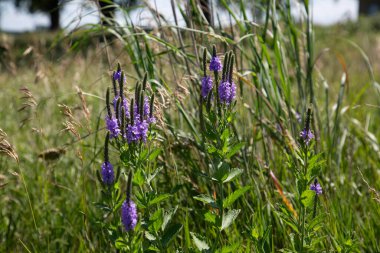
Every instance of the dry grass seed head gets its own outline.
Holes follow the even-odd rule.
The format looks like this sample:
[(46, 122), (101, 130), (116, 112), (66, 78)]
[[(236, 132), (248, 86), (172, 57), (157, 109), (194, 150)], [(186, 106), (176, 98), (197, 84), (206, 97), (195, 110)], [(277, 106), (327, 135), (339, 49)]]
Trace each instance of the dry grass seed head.
[(6, 140), (7, 135), (1, 128), (0, 131), (0, 154), (3, 154), (12, 158), (18, 162), (19, 162), (19, 160), (18, 156), (16, 152), (10, 143)]

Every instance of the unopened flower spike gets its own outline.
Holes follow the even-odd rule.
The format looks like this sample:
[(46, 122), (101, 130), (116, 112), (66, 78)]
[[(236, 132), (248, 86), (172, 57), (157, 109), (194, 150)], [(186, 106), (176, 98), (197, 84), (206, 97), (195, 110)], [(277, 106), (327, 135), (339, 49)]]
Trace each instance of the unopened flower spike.
[(153, 119), (154, 102), (155, 95), (154, 94), (151, 96), (149, 113), (150, 111), (149, 118), (152, 119)]
[(114, 77), (116, 72), (114, 70), (113, 74), (112, 83), (114, 95), (115, 97), (118, 96), (117, 86), (116, 81)]
[(109, 139), (110, 137), (108, 132), (105, 139), (104, 152), (104, 162), (101, 167), (102, 171), (101, 171), (103, 183), (107, 185), (111, 185), (114, 181), (114, 172), (112, 164), (109, 162), (108, 147)]
[(138, 83), (135, 90), (135, 101), (136, 105), (139, 105), (140, 94), (141, 90), (141, 85), (142, 84)]
[(224, 59), (223, 67), (222, 76), (222, 82), (226, 80), (226, 73), (228, 68), (229, 60), (229, 56), (230, 58), (229, 52), (225, 54)]
[(124, 74), (125, 73), (121, 72), (121, 76), (119, 80), (119, 95), (123, 101), (124, 97)]
[(139, 110), (140, 119), (142, 122), (144, 115), (144, 101), (145, 103), (144, 96), (144, 90), (141, 90), (140, 95), (138, 108)]
[(131, 198), (132, 188), (132, 177), (133, 175), (131, 170), (128, 177), (126, 199), (123, 203), (121, 209), (121, 219), (123, 224), (126, 231), (130, 231), (134, 229), (137, 223), (138, 217), (136, 205)]
[(115, 111), (116, 119), (119, 120), (120, 114), (121, 99), (119, 96), (116, 102), (116, 109)]
[(314, 134), (312, 132), (310, 128), (312, 112), (311, 105), (308, 108), (306, 116), (305, 125), (304, 129), (300, 132), (300, 137), (303, 142), (307, 145), (309, 145), (310, 141), (314, 138)]
[(125, 136), (126, 122), (126, 118), (125, 109), (123, 105), (121, 108), (121, 134), (123, 138)]
[(107, 114), (109, 118), (112, 118), (112, 115), (110, 107), (110, 99), (109, 88), (107, 88), (106, 95), (106, 104)]
[(148, 72), (145, 72), (142, 84), (142, 90), (145, 91), (146, 89), (147, 81), (147, 76), (148, 78), (147, 73)]
[(134, 100), (132, 97), (130, 105), (130, 121), (131, 119), (130, 125), (134, 125)]
[(207, 52), (205, 48), (203, 56), (203, 67), (204, 75), (201, 80), (201, 95), (203, 99), (207, 99), (208, 94), (209, 94), (213, 87), (213, 82), (210, 76), (207, 76), (206, 71), (206, 62)]

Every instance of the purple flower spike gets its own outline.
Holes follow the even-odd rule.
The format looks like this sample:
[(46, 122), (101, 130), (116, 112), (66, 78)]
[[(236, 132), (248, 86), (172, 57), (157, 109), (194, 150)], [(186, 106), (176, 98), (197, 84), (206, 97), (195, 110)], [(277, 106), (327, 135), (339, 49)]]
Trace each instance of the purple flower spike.
[(211, 78), (212, 77), (206, 76), (202, 78), (201, 85), (201, 94), (204, 99), (206, 99), (211, 90), (212, 90), (213, 86), (213, 82)]
[(232, 81), (230, 88), (230, 95), (228, 101), (229, 99), (229, 103), (230, 103), (235, 99), (236, 95), (236, 84)]
[(319, 195), (323, 193), (322, 188), (318, 182), (316, 179), (314, 183), (310, 185), (310, 190), (311, 190), (315, 191), (317, 195)]
[(219, 86), (218, 93), (219, 91), (219, 98), (222, 103), (224, 103), (229, 104), (231, 101), (231, 84), (227, 81), (222, 81), (220, 85)]
[(314, 139), (314, 135), (310, 129), (308, 130), (304, 129), (300, 132), (300, 136), (302, 140), (303, 140), (306, 145), (310, 145), (309, 144), (312, 139)]
[(136, 205), (132, 200), (128, 199), (124, 201), (123, 205), (122, 203), (121, 214), (121, 219), (126, 231), (130, 231), (134, 229), (137, 223), (138, 218)]
[(110, 133), (110, 138), (115, 138), (119, 135), (121, 131), (118, 125), (117, 119), (113, 117), (111, 119), (107, 114), (106, 119), (106, 127), (107, 129)]
[(215, 56), (214, 55), (211, 59), (209, 68), (211, 72), (212, 71), (215, 71), (220, 72), (222, 69), (222, 65), (220, 60), (219, 57)]
[(114, 71), (113, 78), (115, 81), (119, 81), (121, 77), (121, 71), (116, 71), (115, 73)]
[(150, 106), (148, 97), (145, 97), (144, 100), (144, 109), (143, 107), (144, 112), (144, 116), (148, 116), (150, 113)]
[(114, 172), (112, 164), (108, 161), (107, 161), (103, 163), (101, 167), (102, 169), (101, 174), (102, 172), (102, 178), (104, 183), (108, 185), (111, 185), (114, 181)]

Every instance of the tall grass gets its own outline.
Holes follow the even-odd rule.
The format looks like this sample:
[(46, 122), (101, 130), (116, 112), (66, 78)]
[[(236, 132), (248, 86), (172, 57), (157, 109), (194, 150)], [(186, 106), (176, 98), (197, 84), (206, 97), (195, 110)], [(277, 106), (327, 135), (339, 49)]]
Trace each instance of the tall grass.
[[(370, 60), (359, 46), (344, 39), (330, 45), (331, 34), (320, 36), (329, 29), (314, 30), (308, 4), (302, 4), (306, 16), (296, 22), (291, 14), (289, 1), (267, 1), (263, 4), (249, 4), (245, 1), (236, 1), (232, 4), (222, 0), (217, 8), (227, 13), (231, 21), (227, 27), (216, 20), (214, 28), (208, 25), (197, 2), (192, 0), (186, 3), (171, 1), (174, 17), (185, 20), (185, 27), (169, 23), (156, 10), (154, 5), (144, 4), (156, 19), (157, 27), (149, 33), (133, 24), (127, 9), (117, 6), (123, 12), (127, 25), (103, 27), (99, 25), (76, 31), (57, 44), (64, 46), (71, 42), (70, 56), (61, 56), (58, 64), (52, 64), (43, 54), (54, 56), (54, 51), (40, 51), (38, 45), (21, 57), (21, 61), (34, 63), (34, 69), (20, 68), (15, 76), (0, 75), (4, 88), (0, 94), (3, 103), (1, 128), (8, 133), (7, 138), (18, 154), (20, 164), (1, 156), (1, 187), (0, 250), (6, 252), (20, 251), (95, 252), (114, 250), (115, 245), (110, 244), (108, 232), (99, 220), (103, 218), (94, 205), (100, 198), (100, 186), (95, 176), (102, 162), (105, 108), (104, 103), (105, 88), (110, 85), (110, 72), (119, 61), (126, 70), (128, 94), (133, 92), (134, 83), (146, 73), (162, 115), (158, 117), (156, 145), (162, 148), (155, 165), (162, 168), (156, 179), (155, 188), (160, 193), (170, 193), (171, 197), (159, 204), (158, 208), (169, 209), (176, 208), (171, 222), (184, 225), (165, 251), (194, 252), (209, 248), (223, 252), (294, 252), (316, 252), (320, 251), (343, 252), (380, 252), (380, 207), (375, 193), (380, 187), (379, 179), (378, 86)], [(213, 43), (219, 52), (232, 51), (235, 56), (234, 79), (238, 87), (234, 120), (231, 126), (231, 140), (244, 144), (235, 155), (225, 160), (231, 167), (242, 169), (242, 175), (221, 188), (207, 179), (211, 157), (206, 148), (199, 115), (199, 100), (203, 50), (209, 50), (206, 58), (210, 59)], [(299, 189), (300, 181), (295, 172), (304, 162), (299, 153), (300, 146), (299, 133), (303, 129), (309, 104), (313, 108), (312, 129), (315, 135), (314, 144), (310, 146), (309, 154), (319, 154), (316, 164), (319, 182), (324, 189), (318, 203), (318, 219), (311, 220), (312, 211), (303, 205)], [(238, 191), (240, 195), (233, 204), (233, 209), (241, 210), (231, 226), (220, 232), (209, 222), (212, 209), (193, 196), (205, 195), (218, 198), (220, 193), (226, 196)], [(257, 23), (247, 20), (251, 13), (255, 13), (258, 8), (264, 16), (261, 22)], [(104, 42), (91, 41), (92, 34), (102, 37)], [(117, 162), (118, 154), (113, 149), (110, 153), (110, 158)], [(11, 101), (10, 97), (27, 97), (23, 100)], [(80, 49), (89, 42), (92, 49)], [(144, 234), (140, 239), (147, 242), (149, 238)], [(28, 94), (18, 88), (28, 87)], [(304, 211), (305, 222), (299, 222)], [(298, 216), (291, 212), (290, 204)], [(27, 105), (20, 111), (22, 103)], [(332, 48), (325, 49), (325, 43)]]

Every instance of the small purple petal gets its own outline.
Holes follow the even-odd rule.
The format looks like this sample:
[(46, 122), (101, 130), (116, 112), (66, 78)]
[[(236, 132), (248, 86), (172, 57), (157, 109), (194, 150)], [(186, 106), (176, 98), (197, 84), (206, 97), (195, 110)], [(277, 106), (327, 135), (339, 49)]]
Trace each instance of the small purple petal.
[(323, 193), (322, 188), (319, 183), (314, 183), (310, 185), (310, 190), (311, 190), (315, 191), (317, 195), (319, 195)]
[(300, 136), (302, 140), (303, 140), (306, 145), (310, 145), (309, 144), (312, 139), (314, 139), (314, 135), (310, 129), (308, 130), (304, 129), (300, 132)]

